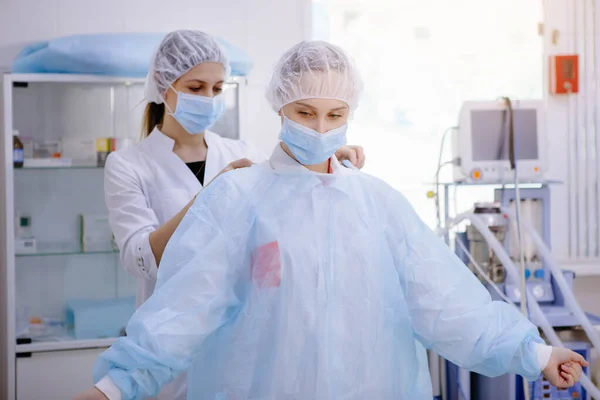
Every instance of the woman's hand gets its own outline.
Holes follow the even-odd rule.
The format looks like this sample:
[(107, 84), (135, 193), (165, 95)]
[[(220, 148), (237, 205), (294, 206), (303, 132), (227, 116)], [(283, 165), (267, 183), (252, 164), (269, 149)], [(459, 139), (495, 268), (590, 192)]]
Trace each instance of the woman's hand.
[[(183, 209), (160, 227), (154, 231), (150, 233), (149, 238), (150, 245), (158, 267), (160, 268), (160, 264), (164, 250), (168, 242), (189, 209), (195, 201), (197, 194), (195, 195)], [(252, 162), (247, 159), (241, 159), (232, 162), (225, 167), (217, 176), (232, 170), (252, 166)], [(210, 184), (210, 182), (203, 186), (206, 187)]]
[(549, 361), (546, 367), (542, 372), (546, 379), (554, 386), (560, 389), (565, 389), (573, 386), (580, 379), (582, 372), (582, 367), (586, 367), (589, 366), (588, 362), (579, 354), (565, 348), (553, 347)]
[[(213, 178), (213, 180), (217, 178), (219, 176), (227, 172), (237, 169), (250, 167), (254, 164), (248, 159), (244, 158), (232, 162), (227, 165), (220, 173)], [(208, 184), (203, 187), (209, 186), (210, 182)]]
[(341, 161), (346, 160), (350, 161), (355, 167), (360, 169), (364, 167), (365, 161), (365, 156), (363, 148), (359, 146), (351, 146), (347, 145), (340, 148), (335, 154), (336, 158)]
[(94, 387), (94, 388), (91, 389), (77, 395), (72, 399), (74, 400), (108, 400), (108, 398), (98, 389)]

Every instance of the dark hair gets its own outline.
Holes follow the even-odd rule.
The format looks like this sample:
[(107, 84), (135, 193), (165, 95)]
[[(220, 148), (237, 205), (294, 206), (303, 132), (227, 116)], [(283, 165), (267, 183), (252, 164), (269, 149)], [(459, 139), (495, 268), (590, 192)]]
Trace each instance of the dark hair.
[(158, 104), (153, 102), (149, 102), (146, 106), (143, 118), (142, 137), (146, 137), (149, 136), (156, 126), (162, 124), (164, 119), (165, 107), (164, 103)]

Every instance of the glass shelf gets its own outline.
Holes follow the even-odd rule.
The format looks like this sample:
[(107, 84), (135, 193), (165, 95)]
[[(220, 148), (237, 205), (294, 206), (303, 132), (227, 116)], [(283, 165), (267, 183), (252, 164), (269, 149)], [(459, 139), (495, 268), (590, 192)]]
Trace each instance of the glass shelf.
[(30, 167), (14, 168), (15, 171), (42, 170), (93, 170), (104, 169), (104, 167), (100, 166), (54, 166), (52, 167)]
[(48, 83), (75, 83), (92, 84), (96, 83), (103, 84), (122, 84), (126, 86), (136, 84), (145, 84), (145, 78), (141, 77), (120, 77), (82, 74), (56, 73), (16, 73), (9, 75), (13, 82), (22, 82), (31, 83), (35, 82)]
[(117, 338), (90, 339), (86, 340), (77, 340), (71, 337), (66, 337), (56, 340), (34, 340), (33, 343), (27, 344), (20, 344), (16, 345), (16, 353), (28, 353), (63, 350), (88, 349), (91, 348), (102, 348), (111, 346)]
[(49, 248), (43, 248), (38, 251), (34, 253), (18, 253), (14, 255), (17, 257), (34, 257), (57, 256), (86, 255), (116, 254), (120, 252), (117, 250), (113, 250), (87, 251), (82, 251), (81, 249)]

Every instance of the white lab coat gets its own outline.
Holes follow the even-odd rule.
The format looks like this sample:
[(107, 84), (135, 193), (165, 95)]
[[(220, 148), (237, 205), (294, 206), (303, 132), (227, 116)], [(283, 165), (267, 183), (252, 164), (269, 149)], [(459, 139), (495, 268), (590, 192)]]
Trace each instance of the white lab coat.
[[(105, 194), (110, 224), (121, 252), (121, 261), (125, 269), (138, 278), (137, 307), (151, 296), (156, 281), (157, 265), (149, 244), (149, 234), (174, 216), (201, 190), (202, 186), (188, 167), (173, 151), (174, 141), (156, 128), (151, 134), (135, 146), (110, 154), (105, 164)], [(204, 137), (208, 148), (205, 171), (204, 182), (208, 183), (231, 162), (244, 157), (258, 163), (268, 158), (254, 147), (242, 141), (227, 139), (207, 130)]]
[[(112, 153), (107, 158), (105, 168), (105, 197), (109, 215), (109, 222), (120, 250), (121, 261), (124, 268), (138, 278), (137, 307), (145, 301), (153, 294), (158, 268), (149, 243), (149, 234), (176, 215), (203, 187), (186, 164), (173, 151), (174, 141), (156, 127), (151, 134), (135, 146)], [(204, 182), (208, 183), (231, 162), (243, 158), (247, 158), (256, 163), (263, 162), (268, 158), (253, 146), (242, 141), (223, 138), (215, 133), (207, 131), (204, 136), (208, 149), (205, 169)], [(177, 389), (184, 389), (185, 376), (177, 379), (162, 390), (159, 399), (174, 399), (185, 398), (185, 389), (181, 395)]]

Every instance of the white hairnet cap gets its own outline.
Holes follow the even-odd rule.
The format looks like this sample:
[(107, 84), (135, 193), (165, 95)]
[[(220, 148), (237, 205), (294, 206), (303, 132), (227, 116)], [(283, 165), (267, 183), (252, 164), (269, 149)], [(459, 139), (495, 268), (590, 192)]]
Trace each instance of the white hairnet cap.
[(170, 85), (194, 67), (204, 62), (214, 62), (222, 64), (228, 76), (230, 72), (229, 62), (224, 48), (210, 35), (200, 31), (188, 30), (177, 30), (166, 35), (160, 44), (151, 61), (146, 81), (145, 92), (145, 100), (159, 104), (163, 102), (163, 97)]
[(348, 104), (351, 112), (357, 108), (363, 86), (356, 67), (348, 55), (339, 47), (323, 41), (303, 41), (285, 52), (276, 65), (266, 91), (266, 98), (277, 113), (285, 105), (302, 99), (317, 98), (328, 98), (340, 100)]

